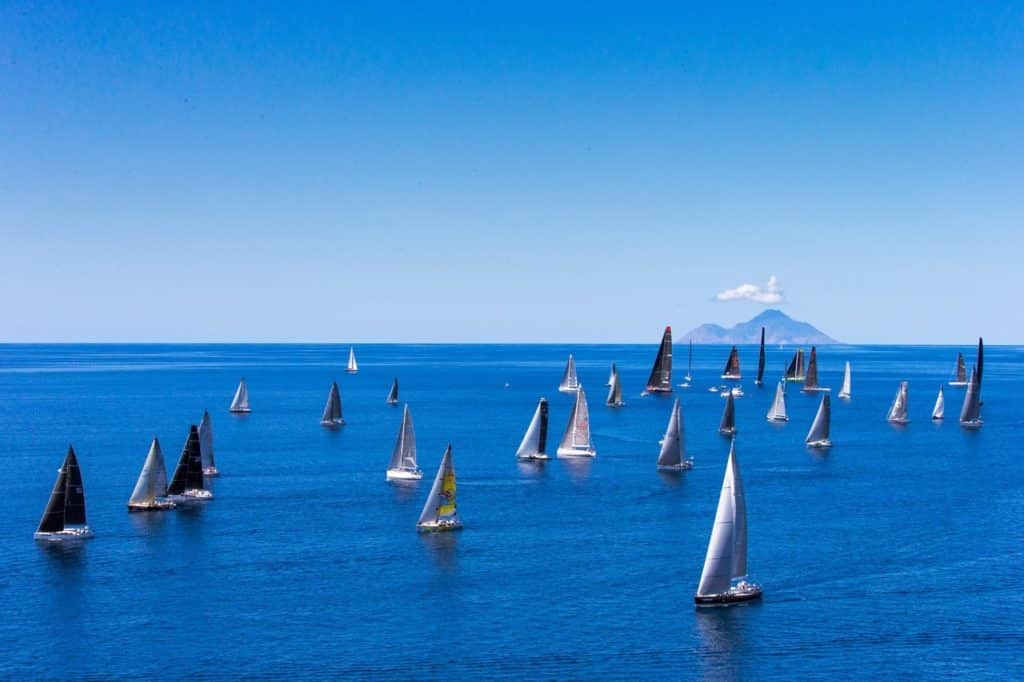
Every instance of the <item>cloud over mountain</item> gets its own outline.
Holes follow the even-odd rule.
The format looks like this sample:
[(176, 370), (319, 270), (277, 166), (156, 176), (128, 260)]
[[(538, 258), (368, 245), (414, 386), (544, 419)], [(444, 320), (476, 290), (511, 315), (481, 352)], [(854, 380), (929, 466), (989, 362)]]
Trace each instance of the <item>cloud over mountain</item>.
[(778, 281), (776, 275), (770, 275), (767, 284), (763, 287), (754, 284), (744, 283), (736, 287), (718, 292), (715, 296), (715, 301), (724, 302), (742, 300), (747, 300), (767, 305), (779, 304), (783, 301), (783, 292), (778, 285)]

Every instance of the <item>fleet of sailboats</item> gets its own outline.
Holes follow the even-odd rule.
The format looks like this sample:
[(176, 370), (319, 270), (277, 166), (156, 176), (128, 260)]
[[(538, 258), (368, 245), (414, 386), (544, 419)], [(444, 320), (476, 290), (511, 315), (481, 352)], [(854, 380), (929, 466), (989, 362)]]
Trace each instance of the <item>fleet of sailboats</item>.
[(421, 480), (423, 474), (417, 463), (416, 437), (410, 410), (407, 403), (404, 407), (402, 421), (400, 426), (391, 458), (386, 473), (386, 480), (391, 481)]
[(583, 386), (579, 385), (575, 402), (565, 431), (556, 453), (558, 457), (596, 457), (596, 452), (591, 442), (589, 411)]
[(249, 403), (249, 399), (246, 380), (243, 376), (239, 384), (229, 409), (233, 413), (250, 413), (251, 411)]
[(739, 357), (737, 347), (733, 345), (726, 364), (721, 375), (721, 379), (737, 380), (741, 378), (740, 365)]
[(529, 425), (516, 453), (517, 460), (545, 460), (549, 459), (546, 449), (549, 411), (548, 401), (542, 397), (539, 401)]
[(887, 419), (890, 423), (899, 424), (905, 424), (909, 423), (908, 410), (908, 382), (902, 381), (899, 386), (896, 396), (892, 404), (888, 414)]
[(345, 424), (342, 413), (342, 403), (339, 388), (337, 382), (332, 383), (324, 410), (321, 417), (320, 424), (327, 427), (337, 427)]
[(199, 426), (198, 432), (199, 434), (202, 468), (204, 476), (214, 477), (219, 475), (219, 471), (216, 466), (214, 452), (212, 422), (208, 410), (204, 410), (204, 414)]
[(647, 393), (668, 393), (672, 391), (671, 375), (672, 369), (672, 342), (671, 327), (666, 325), (655, 361), (648, 379), (646, 389)]
[(846, 361), (844, 371), (843, 381), (838, 395), (839, 398), (847, 400), (851, 398), (851, 366), (849, 361)]
[(58, 541), (89, 538), (93, 534), (87, 523), (84, 489), (81, 472), (73, 447), (69, 445), (67, 454), (58, 472), (54, 487), (51, 492), (48, 502), (34, 536), (37, 540)]
[(804, 382), (804, 386), (801, 390), (804, 392), (818, 392), (829, 391), (832, 389), (819, 386), (816, 347), (812, 346), (810, 353), (807, 369)]
[(694, 461), (686, 456), (685, 443), (685, 436), (680, 401), (676, 399), (673, 406), (665, 433), (661, 443), (661, 448), (657, 462), (657, 469), (664, 471), (679, 471), (691, 469)]
[(399, 401), (399, 386), (397, 377), (394, 379), (386, 399), (386, 403), (389, 405), (397, 405)]
[(579, 387), (574, 359), (572, 354), (570, 354), (561, 380), (557, 391), (564, 393), (575, 393)]
[(452, 445), (448, 444), (433, 484), (431, 488), (417, 524), (418, 531), (435, 532), (452, 531), (462, 529), (462, 524), (457, 514), (456, 493), (456, 478), (452, 455)]
[(806, 437), (805, 442), (809, 447), (818, 448), (827, 448), (832, 446), (832, 442), (830, 439), (830, 417), (831, 413), (830, 404), (830, 394), (824, 394), (822, 398), (817, 412), (811, 427)]
[(202, 461), (199, 435), (197, 426), (193, 424), (168, 487), (167, 494), (170, 500), (176, 502), (211, 499), (214, 495), (206, 488), (202, 468)]
[(931, 415), (932, 420), (944, 420), (944, 400), (943, 387), (940, 385), (937, 397)]
[(763, 380), (765, 365), (765, 327), (761, 326), (759, 357), (757, 376), (755, 380), (755, 385), (759, 386), (763, 385)]
[(167, 499), (168, 483), (163, 453), (158, 439), (154, 437), (146, 459), (136, 485), (128, 502), (128, 511), (160, 511), (176, 508), (176, 503)]
[(767, 420), (772, 421), (788, 421), (785, 400), (785, 380), (780, 380), (772, 403), (767, 415)]
[(347, 363), (346, 370), (347, 373), (358, 373), (358, 366), (355, 355), (354, 351), (354, 347), (350, 346), (350, 350)]

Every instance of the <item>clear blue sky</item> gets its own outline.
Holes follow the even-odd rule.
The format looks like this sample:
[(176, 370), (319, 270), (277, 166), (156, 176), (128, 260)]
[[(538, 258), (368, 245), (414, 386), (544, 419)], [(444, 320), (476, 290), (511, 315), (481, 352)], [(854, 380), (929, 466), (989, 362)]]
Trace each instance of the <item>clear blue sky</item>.
[(764, 308), (751, 301), (715, 302), (717, 292), (776, 276), (787, 312), (850, 342), (970, 343), (981, 333), (992, 343), (1024, 342), (1018, 295), (1024, 276), (1024, 6), (1019, 3), (758, 3), (730, 9), (692, 4), (553, 7), (540, 4), (368, 3), (73, 3), (0, 2), (0, 341), (656, 341), (665, 323), (681, 332), (702, 322), (736, 323)]

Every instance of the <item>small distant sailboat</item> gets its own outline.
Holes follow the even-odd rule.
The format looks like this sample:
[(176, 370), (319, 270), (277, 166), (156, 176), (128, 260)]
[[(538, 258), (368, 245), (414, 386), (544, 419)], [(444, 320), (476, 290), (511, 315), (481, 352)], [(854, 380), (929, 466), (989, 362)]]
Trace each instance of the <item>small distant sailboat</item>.
[(342, 413), (342, 405), (339, 388), (337, 382), (332, 382), (328, 397), (321, 419), (320, 424), (327, 427), (333, 427), (340, 426), (345, 424)]
[(722, 374), (721, 379), (735, 379), (737, 380), (741, 378), (739, 357), (737, 347), (733, 345), (730, 354)]
[(84, 489), (81, 473), (73, 447), (69, 446), (65, 459), (58, 471), (58, 476), (39, 524), (33, 538), (39, 540), (57, 541), (90, 538), (93, 534), (87, 523)]
[(612, 362), (610, 372), (606, 385), (607, 386), (612, 386), (614, 380), (617, 375), (617, 370), (616, 363)]
[(932, 420), (944, 420), (944, 400), (943, 387), (940, 385), (938, 394), (933, 409), (931, 416)]
[(346, 370), (347, 373), (354, 373), (358, 372), (358, 366), (355, 355), (354, 351), (354, 347), (350, 346), (350, 350), (347, 363)]
[(984, 364), (984, 349), (982, 337), (979, 337), (977, 352), (976, 372), (977, 388), (980, 401), (980, 393), (982, 385), (983, 370)]
[(685, 433), (682, 418), (680, 402), (676, 399), (673, 406), (665, 433), (661, 443), (661, 448), (657, 463), (657, 469), (664, 471), (679, 471), (693, 469), (693, 459), (686, 457), (685, 444)]
[(902, 381), (900, 385), (887, 417), (888, 422), (896, 424), (905, 424), (909, 423), (908, 412), (908, 382)]
[(441, 532), (458, 530), (462, 528), (462, 524), (457, 514), (456, 499), (456, 479), (452, 456), (452, 448), (449, 443), (444, 454), (436, 476), (417, 524), (417, 530), (423, 532)]
[(617, 372), (612, 379), (612, 384), (605, 403), (610, 407), (620, 407), (625, 405), (622, 395), (621, 381)]
[(954, 378), (947, 383), (951, 386), (968, 386), (965, 360), (963, 354), (958, 351), (956, 365), (954, 372)]
[(814, 420), (805, 440), (806, 444), (810, 447), (817, 448), (827, 448), (832, 446), (832, 442), (830, 439), (830, 395), (824, 393)]
[(412, 419), (408, 404), (405, 404), (403, 412), (403, 416), (391, 459), (386, 472), (386, 480), (420, 480), (423, 474), (417, 464), (416, 438)]
[(978, 373), (976, 367), (972, 369), (960, 415), (959, 422), (961, 427), (971, 429), (980, 429), (983, 423), (980, 412), (981, 407), (980, 394), (980, 383), (978, 379)]
[(805, 380), (804, 357), (804, 353), (802, 349), (797, 349), (786, 371), (785, 377), (786, 381), (797, 382), (801, 382)]
[(233, 413), (250, 413), (251, 411), (249, 403), (249, 399), (246, 380), (244, 376), (240, 381), (232, 402), (228, 410)]
[(726, 436), (732, 436), (736, 434), (735, 419), (735, 402), (731, 392), (726, 397), (726, 402), (720, 424), (719, 433)]
[(780, 380), (778, 384), (775, 396), (771, 406), (767, 414), (767, 420), (772, 421), (788, 421), (785, 402), (785, 380)]
[(546, 398), (540, 398), (536, 409), (521, 443), (516, 453), (517, 460), (545, 460), (549, 459), (546, 449), (549, 407)]
[(596, 457), (596, 452), (592, 445), (590, 436), (589, 411), (583, 386), (579, 385), (575, 402), (565, 431), (556, 453), (558, 457)]
[(560, 384), (558, 388), (559, 392), (566, 393), (576, 393), (579, 387), (574, 359), (570, 353)]
[[(208, 410), (204, 410), (204, 414), (198, 429), (200, 442), (201, 461), (204, 476), (219, 476), (219, 471), (215, 464), (213, 440), (212, 422)], [(161, 453), (161, 463), (163, 458)]]
[(646, 389), (647, 393), (670, 393), (672, 389), (671, 379), (672, 365), (672, 342), (671, 327), (666, 325), (655, 361), (648, 379)]
[(128, 511), (158, 511), (176, 508), (176, 504), (172, 501), (167, 499), (168, 482), (163, 454), (158, 439), (154, 438), (140, 475), (128, 503)]
[(816, 347), (812, 346), (810, 354), (805, 379), (805, 385), (801, 390), (804, 392), (819, 392), (830, 391), (830, 388), (821, 387), (818, 382), (818, 372), (816, 352)]
[(851, 399), (851, 366), (849, 360), (845, 364), (844, 375), (841, 388), (838, 394), (839, 399)]
[(692, 339), (689, 342), (688, 363), (687, 372), (683, 382), (677, 386), (684, 388), (689, 388), (692, 382), (692, 350), (693, 344)]
[[(393, 379), (393, 383), (389, 391), (386, 399), (386, 403), (390, 405), (397, 405), (399, 401), (399, 386), (397, 377)], [(508, 385), (506, 383), (506, 388)]]
[(212, 499), (213, 493), (205, 488), (199, 435), (197, 425), (191, 425), (190, 432), (167, 490), (168, 496), (171, 501), (203, 500)]
[(726, 605), (754, 600), (762, 597), (762, 588), (755, 583), (747, 581), (747, 527), (745, 497), (733, 438), (727, 463), (705, 561), (695, 600), (696, 607)]
[(763, 378), (765, 366), (765, 327), (762, 326), (760, 340), (759, 359), (757, 375), (755, 382), (755, 385), (759, 386), (763, 385)]

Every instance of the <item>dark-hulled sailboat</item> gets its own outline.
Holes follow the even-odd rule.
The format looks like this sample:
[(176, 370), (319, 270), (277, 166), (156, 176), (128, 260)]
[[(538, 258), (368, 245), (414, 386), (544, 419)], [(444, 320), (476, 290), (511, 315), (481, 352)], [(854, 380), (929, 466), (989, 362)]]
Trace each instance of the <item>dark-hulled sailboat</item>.
[(726, 398), (726, 402), (720, 424), (719, 433), (725, 436), (732, 436), (736, 434), (735, 419), (735, 403), (733, 395), (730, 391)]
[(193, 424), (190, 428), (190, 432), (185, 444), (168, 488), (168, 496), (172, 501), (207, 500), (213, 497), (212, 492), (206, 489), (203, 475), (200, 442), (197, 426)]
[(737, 347), (733, 345), (730, 354), (722, 374), (720, 378), (735, 380), (741, 379), (740, 364)]
[(337, 382), (332, 382), (328, 397), (321, 419), (320, 424), (327, 427), (337, 427), (345, 424), (342, 413), (342, 405), (339, 388)]
[(66, 457), (58, 471), (58, 475), (43, 515), (33, 537), (38, 540), (59, 541), (88, 538), (94, 535), (87, 524), (84, 488), (81, 473), (73, 447), (69, 446)]
[(612, 383), (606, 399), (606, 405), (615, 408), (620, 407), (625, 405), (622, 395), (621, 379), (617, 371), (612, 377)]
[(668, 393), (672, 391), (671, 377), (672, 367), (672, 342), (671, 327), (666, 325), (657, 355), (646, 386), (646, 393)]
[(755, 385), (759, 386), (763, 385), (763, 378), (765, 366), (765, 327), (761, 326), (759, 354), (759, 358), (757, 374)]
[(386, 404), (396, 406), (399, 402), (399, 386), (397, 377), (393, 379), (393, 382), (386, 399)]
[(805, 379), (804, 386), (801, 390), (804, 392), (824, 392), (829, 391), (832, 389), (819, 386), (818, 377), (818, 371), (816, 351), (816, 347), (812, 346), (810, 353)]

